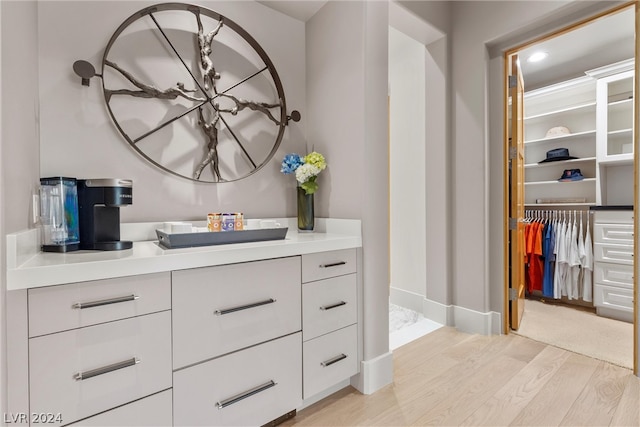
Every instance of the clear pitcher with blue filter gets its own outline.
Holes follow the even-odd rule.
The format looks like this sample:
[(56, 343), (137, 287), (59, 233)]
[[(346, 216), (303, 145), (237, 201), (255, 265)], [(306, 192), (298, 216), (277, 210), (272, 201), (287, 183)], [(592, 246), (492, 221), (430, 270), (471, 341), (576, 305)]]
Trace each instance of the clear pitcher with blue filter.
[(40, 178), (40, 222), (42, 234), (42, 250), (46, 252), (65, 252), (78, 250), (80, 245), (77, 185), (75, 178), (61, 177)]

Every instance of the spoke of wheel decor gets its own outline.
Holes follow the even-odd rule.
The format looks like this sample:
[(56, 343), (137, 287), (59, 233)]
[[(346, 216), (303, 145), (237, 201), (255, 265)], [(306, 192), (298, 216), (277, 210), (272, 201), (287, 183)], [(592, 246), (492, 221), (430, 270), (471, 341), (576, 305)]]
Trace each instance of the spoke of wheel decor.
[(227, 128), (247, 158), (255, 170), (257, 167), (255, 163), (240, 141), (226, 121), (222, 115), (220, 115), (220, 118)]
[[(187, 65), (181, 56), (157, 21), (155, 17), (151, 12), (149, 15), (166, 41), (169, 45), (180, 61), (192, 78), (195, 83), (199, 88), (204, 95), (210, 100), (211, 98), (206, 90), (206, 80), (205, 83), (205, 89), (201, 86), (198, 79), (194, 75), (191, 69)], [(199, 25), (200, 23), (199, 10), (197, 14)], [(222, 25), (221, 21), (219, 25)]]
[(224, 94), (249, 80), (267, 70), (268, 68), (266, 65), (265, 67), (251, 75), (245, 78), (232, 86), (221, 92), (217, 95), (221, 95)]
[(193, 107), (165, 122), (153, 129), (147, 132), (134, 140), (133, 139), (133, 143), (136, 144), (143, 139), (177, 120), (187, 115), (207, 103), (207, 101), (205, 101)]

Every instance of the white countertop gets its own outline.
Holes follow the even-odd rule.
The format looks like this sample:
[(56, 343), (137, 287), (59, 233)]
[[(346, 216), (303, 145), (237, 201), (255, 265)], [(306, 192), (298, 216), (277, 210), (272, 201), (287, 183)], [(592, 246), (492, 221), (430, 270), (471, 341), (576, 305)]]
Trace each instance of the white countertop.
[[(80, 251), (65, 253), (44, 253), (39, 250), (38, 229), (7, 235), (7, 290), (15, 290), (77, 282), (227, 264), (361, 247), (361, 225), (359, 220), (316, 219), (316, 230), (311, 233), (298, 233), (294, 218), (278, 220), (289, 227), (286, 237), (282, 240), (220, 245), (177, 249), (163, 249), (156, 240), (134, 240), (132, 249), (117, 251)], [(122, 226), (121, 240), (133, 240), (132, 237), (148, 237), (159, 224), (146, 223)]]

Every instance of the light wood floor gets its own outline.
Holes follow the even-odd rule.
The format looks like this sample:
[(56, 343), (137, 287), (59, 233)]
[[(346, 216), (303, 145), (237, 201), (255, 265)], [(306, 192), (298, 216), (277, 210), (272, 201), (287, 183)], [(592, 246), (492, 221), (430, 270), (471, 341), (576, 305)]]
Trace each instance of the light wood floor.
[(465, 334), (447, 326), (394, 351), (394, 382), (371, 395), (364, 395), (349, 387), (299, 412), (296, 417), (282, 425), (337, 426), (366, 426), (451, 425), (495, 426), (517, 425), (522, 426), (640, 426), (640, 378), (634, 376), (630, 370), (541, 343), (513, 334), (505, 336), (486, 336)]

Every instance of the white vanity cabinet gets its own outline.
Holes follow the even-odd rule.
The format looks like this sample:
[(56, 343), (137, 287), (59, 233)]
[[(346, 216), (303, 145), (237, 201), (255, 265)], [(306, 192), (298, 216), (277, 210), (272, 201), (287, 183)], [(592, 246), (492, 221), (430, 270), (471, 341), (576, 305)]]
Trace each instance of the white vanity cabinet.
[(351, 377), (359, 372), (362, 350), (359, 322), (362, 286), (356, 249), (362, 247), (359, 220), (319, 220), (322, 231), (300, 235), (295, 232), (295, 219), (291, 219), (286, 240), (165, 250), (152, 241), (136, 241), (132, 252), (91, 252), (66, 254), (40, 253), (35, 229), (8, 238), (9, 251), (7, 289), (15, 295), (18, 307), (12, 306), (12, 337), (8, 345), (8, 365), (13, 371), (7, 388), (12, 396), (8, 414), (42, 413), (51, 415), (49, 425), (97, 426), (220, 426), (273, 424), (294, 416), (297, 410), (347, 385)]
[(213, 425), (262, 425), (296, 409), (302, 402), (301, 279), (301, 262), (298, 256), (173, 272), (173, 328), (174, 350), (174, 422), (176, 426)]
[(594, 221), (594, 304), (599, 315), (631, 322), (633, 321), (633, 276), (634, 264), (633, 253), (634, 249), (633, 236), (633, 210), (596, 210)]
[[(30, 411), (34, 413), (60, 415), (51, 419), (58, 425), (71, 423), (112, 409), (172, 388), (170, 286), (168, 272), (146, 276), (132, 277), (32, 289), (28, 293), (29, 315), (29, 377)], [(164, 425), (171, 425), (171, 411), (164, 410), (153, 416), (159, 409), (154, 400), (137, 404), (139, 410), (149, 411), (149, 418)], [(145, 414), (141, 413), (140, 420), (146, 420)], [(136, 425), (132, 419), (127, 425)]]
[(303, 335), (304, 339), (303, 350), (303, 395), (306, 399), (358, 373), (359, 368), (358, 353), (358, 333), (357, 326), (358, 316), (356, 268), (356, 249), (311, 254), (302, 256)]
[(178, 271), (172, 273), (174, 369), (180, 368), (286, 335), (301, 331), (300, 257), (289, 257), (277, 259)]

